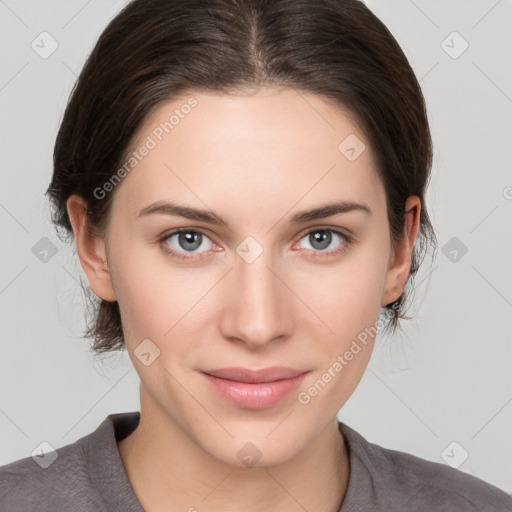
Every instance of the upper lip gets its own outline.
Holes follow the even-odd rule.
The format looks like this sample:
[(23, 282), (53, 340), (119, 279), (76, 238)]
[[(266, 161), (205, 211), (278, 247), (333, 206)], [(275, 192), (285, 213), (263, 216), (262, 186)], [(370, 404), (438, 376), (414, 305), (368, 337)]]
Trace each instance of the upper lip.
[(300, 370), (284, 367), (272, 367), (256, 370), (239, 367), (232, 367), (228, 368), (206, 370), (202, 372), (215, 377), (241, 382), (252, 383), (261, 383), (293, 378), (298, 376), (307, 372), (307, 370)]

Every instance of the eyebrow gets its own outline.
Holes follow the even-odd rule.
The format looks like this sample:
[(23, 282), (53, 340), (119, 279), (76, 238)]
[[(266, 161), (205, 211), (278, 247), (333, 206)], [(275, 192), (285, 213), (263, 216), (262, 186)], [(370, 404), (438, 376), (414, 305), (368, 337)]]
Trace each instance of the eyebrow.
[[(229, 223), (221, 217), (210, 211), (183, 206), (164, 201), (158, 201), (144, 208), (138, 213), (137, 218), (157, 213), (169, 215), (180, 216), (191, 220), (200, 221), (214, 225), (230, 228)], [(341, 214), (353, 211), (362, 211), (368, 215), (372, 215), (372, 211), (367, 205), (350, 201), (342, 201), (324, 205), (297, 213), (291, 217), (290, 223), (296, 225), (315, 220), (321, 219), (338, 214)]]

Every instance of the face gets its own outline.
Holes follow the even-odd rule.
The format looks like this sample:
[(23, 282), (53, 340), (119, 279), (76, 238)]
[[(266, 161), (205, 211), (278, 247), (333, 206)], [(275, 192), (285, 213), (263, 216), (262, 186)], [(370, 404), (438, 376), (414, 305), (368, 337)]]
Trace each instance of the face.
[[(116, 188), (105, 242), (109, 271), (108, 282), (97, 273), (87, 272), (92, 289), (100, 296), (111, 294), (119, 303), (127, 348), (153, 413), (183, 431), (193, 444), (217, 459), (232, 465), (241, 465), (239, 450), (251, 441), (263, 456), (258, 464), (274, 465), (290, 459), (334, 423), (337, 413), (360, 381), (371, 354), (380, 308), (401, 295), (400, 270), (394, 263), (386, 211), (386, 197), (368, 141), (350, 114), (322, 97), (289, 89), (260, 89), (255, 95), (218, 95), (195, 92), (160, 106), (140, 129), (134, 148), (150, 147)], [(278, 384), (240, 385), (205, 376), (204, 372), (237, 366), (252, 370), (284, 366), (304, 375)], [(317, 209), (343, 203), (353, 206), (318, 213)]]

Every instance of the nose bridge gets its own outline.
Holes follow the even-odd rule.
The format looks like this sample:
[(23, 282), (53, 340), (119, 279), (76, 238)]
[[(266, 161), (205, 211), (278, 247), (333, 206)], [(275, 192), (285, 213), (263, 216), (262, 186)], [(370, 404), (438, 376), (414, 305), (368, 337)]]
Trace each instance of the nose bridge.
[(231, 276), (229, 309), (224, 326), (224, 334), (229, 337), (236, 337), (253, 346), (262, 345), (279, 336), (287, 333), (288, 319), (286, 301), (283, 285), (275, 275), (272, 250), (264, 248), (262, 244), (251, 237), (247, 237), (237, 248), (237, 256)]

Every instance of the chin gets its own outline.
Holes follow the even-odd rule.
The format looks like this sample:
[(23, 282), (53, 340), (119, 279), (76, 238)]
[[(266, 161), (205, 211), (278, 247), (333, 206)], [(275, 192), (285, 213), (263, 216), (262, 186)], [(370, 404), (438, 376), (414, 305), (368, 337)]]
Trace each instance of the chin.
[(213, 439), (199, 440), (202, 449), (221, 462), (225, 464), (239, 468), (269, 467), (283, 464), (294, 458), (304, 446), (304, 440), (294, 426), (290, 424), (285, 428), (275, 428), (280, 423), (273, 421), (271, 428), (267, 424), (261, 427), (255, 426), (249, 427), (240, 425), (238, 433), (235, 426), (225, 425), (233, 437), (227, 434)]

